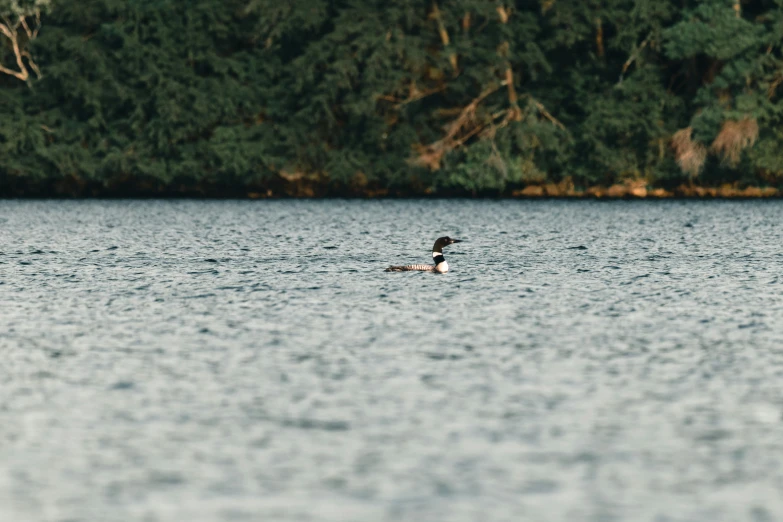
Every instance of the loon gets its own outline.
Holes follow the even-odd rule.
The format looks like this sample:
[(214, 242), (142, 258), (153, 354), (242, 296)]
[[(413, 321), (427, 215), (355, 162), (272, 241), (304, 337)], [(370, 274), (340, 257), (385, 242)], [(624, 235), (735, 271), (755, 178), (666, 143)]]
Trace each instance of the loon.
[(432, 249), (432, 254), (435, 265), (418, 264), (414, 265), (398, 266), (391, 266), (384, 270), (387, 272), (420, 271), (439, 273), (445, 273), (449, 271), (449, 266), (444, 257), (442, 251), (443, 247), (456, 243), (462, 242), (462, 240), (454, 239), (447, 236), (437, 239)]

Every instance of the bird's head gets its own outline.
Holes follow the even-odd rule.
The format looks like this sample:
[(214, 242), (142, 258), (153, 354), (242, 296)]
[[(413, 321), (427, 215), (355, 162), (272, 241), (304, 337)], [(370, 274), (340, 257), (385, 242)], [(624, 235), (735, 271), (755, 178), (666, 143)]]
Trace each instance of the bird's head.
[(436, 252), (441, 252), (443, 247), (456, 243), (462, 242), (462, 240), (456, 239), (451, 238), (447, 236), (441, 237), (437, 239), (432, 250)]

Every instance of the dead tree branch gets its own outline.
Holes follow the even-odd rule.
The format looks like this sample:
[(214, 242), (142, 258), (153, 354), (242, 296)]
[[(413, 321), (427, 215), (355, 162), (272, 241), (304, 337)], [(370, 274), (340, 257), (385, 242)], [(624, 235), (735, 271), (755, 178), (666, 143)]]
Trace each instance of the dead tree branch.
[(408, 91), (407, 97), (401, 98), (393, 95), (383, 94), (377, 96), (377, 99), (389, 102), (394, 104), (393, 109), (398, 110), (406, 105), (443, 91), (448, 87), (444, 84), (423, 91), (419, 89), (414, 81), (411, 81)]
[[(561, 131), (567, 132), (565, 126), (546, 110), (543, 105), (528, 94), (519, 95), (516, 90), (514, 72), (509, 58), (510, 46), (507, 40), (498, 45), (497, 53), (504, 58), (505, 68), (499, 75), (504, 79), (487, 87), (474, 99), (464, 107), (439, 111), (441, 114), (458, 115), (443, 127), (445, 134), (441, 139), (426, 145), (418, 144), (413, 145), (416, 155), (409, 160), (412, 164), (438, 170), (445, 155), (452, 151), (461, 147), (474, 137), (491, 141), (493, 153), (500, 157), (494, 138), (498, 130), (529, 117), (546, 119)], [(503, 87), (507, 89), (507, 107), (491, 112), (487, 110), (479, 112), (479, 107), (486, 98), (495, 93)], [(500, 4), (496, 9), (501, 24), (507, 24), (512, 14), (512, 9)], [(469, 13), (465, 13), (462, 25), (466, 31), (470, 26)], [(520, 100), (525, 100), (524, 110), (520, 108)], [(434, 13), (437, 13), (437, 5), (434, 4)]]
[[(37, 38), (41, 25), (40, 21), (41, 11), (38, 7), (29, 12), (12, 16), (1, 16), (0, 21), (0, 34), (8, 40), (16, 62), (16, 70), (0, 64), (0, 72), (14, 77), (26, 83), (29, 79), (31, 70), (40, 80), (41, 72), (28, 49), (29, 42)], [(35, 22), (32, 28), (27, 19), (30, 16)], [(0, 43), (4, 39), (0, 38)]]
[(459, 147), (486, 127), (486, 122), (479, 121), (476, 116), (477, 108), (482, 101), (505, 85), (505, 81), (487, 88), (477, 97), (461, 110), (458, 116), (444, 127), (445, 133), (444, 137), (428, 145), (414, 145), (418, 155), (410, 161), (414, 164), (428, 167), (433, 170), (439, 170), (442, 157), (449, 152)]
[(503, 87), (508, 86), (505, 80), (487, 88), (466, 106), (460, 110), (458, 116), (444, 127), (445, 133), (444, 137), (428, 145), (414, 145), (417, 155), (409, 161), (413, 164), (427, 167), (433, 170), (438, 170), (445, 155), (450, 152), (461, 147), (472, 138), (478, 136), (482, 139), (493, 139), (498, 131), (513, 122), (520, 121), (532, 113), (539, 115), (550, 122), (562, 131), (567, 132), (565, 126), (547, 111), (543, 105), (527, 93), (521, 98), (527, 101), (524, 112), (516, 104), (489, 114), (479, 116), (478, 111), (480, 104), (488, 97)]
[(654, 33), (650, 32), (638, 47), (635, 47), (626, 61), (623, 66), (621, 72), (617, 85), (621, 84), (628, 69), (632, 64), (637, 59), (644, 48), (649, 44)]
[[(443, 21), (437, 2), (433, 2), (432, 7), (432, 17), (436, 20), (440, 37), (444, 48), (448, 47), (450, 43), (450, 37)], [(455, 74), (458, 70), (458, 59), (456, 53), (452, 52), (449, 55), (449, 61)]]

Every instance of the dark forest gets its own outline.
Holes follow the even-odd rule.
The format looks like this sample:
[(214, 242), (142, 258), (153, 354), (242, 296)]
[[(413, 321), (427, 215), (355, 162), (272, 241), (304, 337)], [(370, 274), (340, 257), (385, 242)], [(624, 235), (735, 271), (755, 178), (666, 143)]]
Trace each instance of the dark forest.
[(216, 197), (341, 196), (745, 196), (778, 195), (783, 185), (783, 87), (783, 0), (535, 0), (508, 2), (484, 0), (139, 0), (0, 0), (0, 196), (212, 196)]

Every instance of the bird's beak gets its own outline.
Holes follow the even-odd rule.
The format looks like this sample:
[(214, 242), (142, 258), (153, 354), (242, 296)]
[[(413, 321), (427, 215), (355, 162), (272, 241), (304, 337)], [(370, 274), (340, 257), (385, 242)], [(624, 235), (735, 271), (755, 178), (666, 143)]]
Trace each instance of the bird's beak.
[(452, 239), (451, 241), (452, 243), (456, 243), (463, 242), (463, 240), (456, 239)]

